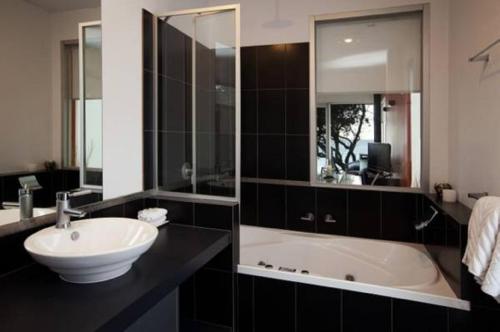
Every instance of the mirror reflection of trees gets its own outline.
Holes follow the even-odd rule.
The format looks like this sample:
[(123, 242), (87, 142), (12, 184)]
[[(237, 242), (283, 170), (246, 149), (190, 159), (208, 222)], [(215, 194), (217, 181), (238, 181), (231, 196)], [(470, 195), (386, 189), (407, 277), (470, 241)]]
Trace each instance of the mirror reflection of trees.
[(322, 115), (318, 117), (317, 135), (318, 141), (318, 157), (323, 158), (328, 158), (327, 150), (328, 148), (328, 133), (326, 112), (330, 112), (330, 142), (331, 164), (337, 172), (347, 169), (349, 164), (357, 161), (357, 157), (356, 148), (361, 140), (363, 129), (371, 124), (368, 109), (366, 104), (330, 104), (327, 108), (323, 108), (323, 112), (317, 113)]

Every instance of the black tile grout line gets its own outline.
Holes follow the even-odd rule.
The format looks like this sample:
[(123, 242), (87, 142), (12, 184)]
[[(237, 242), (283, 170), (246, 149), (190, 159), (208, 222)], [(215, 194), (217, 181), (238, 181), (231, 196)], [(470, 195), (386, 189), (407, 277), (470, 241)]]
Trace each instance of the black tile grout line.
[(393, 332), (394, 330), (394, 299), (392, 298), (390, 298), (390, 331)]
[(339, 327), (341, 332), (344, 331), (344, 291), (341, 289), (339, 289), (340, 301), (340, 306), (339, 310), (340, 312)]
[(297, 332), (298, 328), (298, 288), (298, 283), (296, 282), (294, 282), (294, 331)]

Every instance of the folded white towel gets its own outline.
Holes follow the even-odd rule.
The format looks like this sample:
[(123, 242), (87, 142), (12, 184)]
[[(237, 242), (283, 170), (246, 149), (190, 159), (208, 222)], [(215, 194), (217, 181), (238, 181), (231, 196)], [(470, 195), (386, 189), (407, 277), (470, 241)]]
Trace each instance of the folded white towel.
[(492, 296), (500, 303), (500, 197), (483, 197), (477, 201), (473, 209), (468, 228), (468, 240), (466, 249), (462, 262), (468, 266), (469, 272), (473, 274), (481, 286), (481, 290), (487, 294)]
[(168, 212), (166, 209), (160, 208), (147, 208), (149, 209), (145, 209), (138, 212), (138, 219), (142, 221), (149, 222), (154, 222), (160, 220), (165, 220)]

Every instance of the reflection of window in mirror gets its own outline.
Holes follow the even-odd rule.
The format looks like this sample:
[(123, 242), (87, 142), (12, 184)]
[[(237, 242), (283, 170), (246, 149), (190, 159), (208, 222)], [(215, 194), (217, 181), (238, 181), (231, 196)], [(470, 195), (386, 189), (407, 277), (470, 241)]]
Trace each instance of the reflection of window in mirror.
[(316, 174), (319, 181), (345, 184), (420, 187), (421, 177), (421, 135), (422, 13), (411, 12), (333, 20), (329, 19), (315, 21), (316, 146)]
[(63, 132), (63, 167), (71, 168), (80, 166), (79, 158), (80, 154), (79, 147), (79, 130), (80, 126), (79, 103), (79, 69), (78, 46), (78, 41), (63, 42), (63, 48), (62, 73), (63, 77), (62, 82), (63, 112), (62, 116), (63, 124), (62, 128)]

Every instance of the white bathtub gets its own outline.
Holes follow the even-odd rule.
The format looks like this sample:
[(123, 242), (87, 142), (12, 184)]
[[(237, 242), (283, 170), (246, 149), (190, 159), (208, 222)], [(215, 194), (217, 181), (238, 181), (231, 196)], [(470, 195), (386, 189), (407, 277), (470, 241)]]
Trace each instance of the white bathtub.
[(456, 308), (470, 311), (469, 302), (457, 298), (438, 268), (430, 257), (423, 245), (329, 235), (323, 235), (241, 225), (240, 230), (240, 264), (237, 269), (239, 273), (290, 281), (362, 292)]

